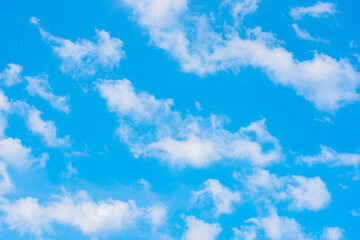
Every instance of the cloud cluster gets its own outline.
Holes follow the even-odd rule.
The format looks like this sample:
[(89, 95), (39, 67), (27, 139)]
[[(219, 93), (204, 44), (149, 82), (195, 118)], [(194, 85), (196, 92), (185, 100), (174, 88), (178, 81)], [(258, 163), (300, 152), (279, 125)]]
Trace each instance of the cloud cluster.
[(192, 201), (196, 203), (197, 201), (202, 202), (211, 199), (215, 207), (215, 216), (218, 216), (222, 214), (231, 214), (234, 210), (234, 204), (239, 203), (241, 199), (241, 195), (239, 191), (232, 191), (227, 187), (221, 184), (218, 180), (213, 179), (209, 179), (204, 182), (202, 189), (199, 190), (192, 193)]
[(249, 66), (260, 69), (265, 72), (274, 83), (295, 89), (296, 93), (313, 103), (320, 110), (332, 112), (346, 104), (359, 100), (358, 90), (360, 82), (360, 75), (346, 58), (338, 60), (321, 53), (315, 53), (312, 59), (304, 61), (297, 60), (291, 52), (282, 47), (271, 33), (262, 32), (261, 28), (247, 29), (247, 36), (243, 37), (235, 28), (227, 25), (223, 33), (216, 32), (211, 25), (207, 15), (191, 11), (188, 6), (186, 0), (178, 0), (174, 1), (164, 0), (151, 1), (147, 0), (118, 0), (132, 9), (135, 17), (140, 25), (148, 31), (153, 44), (169, 53), (180, 62), (181, 67), (184, 72), (191, 72), (201, 75), (211, 74), (220, 71), (235, 70), (237, 71), (244, 67)]
[(255, 168), (250, 174), (244, 175), (235, 174), (234, 177), (244, 184), (245, 190), (250, 197), (256, 201), (263, 201), (267, 202), (272, 199), (276, 202), (282, 201), (289, 202), (289, 209), (300, 210), (309, 209), (307, 210), (317, 211), (322, 209), (328, 205), (331, 199), (331, 195), (327, 189), (326, 185), (319, 177), (311, 178), (296, 175), (281, 177), (271, 173), (268, 171), (263, 169)]
[(269, 213), (266, 216), (248, 219), (245, 223), (248, 225), (245, 225), (240, 228), (233, 228), (234, 233), (235, 235), (234, 240), (250, 240), (259, 239), (282, 240), (312, 240), (316, 239), (329, 240), (338, 240), (342, 239), (342, 234), (343, 230), (338, 227), (329, 227), (324, 229), (323, 235), (319, 237), (305, 232), (303, 228), (295, 219), (281, 216), (278, 215), (275, 209), (270, 209)]
[(116, 113), (119, 118), (118, 134), (123, 142), (130, 147), (130, 151), (136, 156), (146, 156), (159, 158), (174, 166), (191, 166), (199, 168), (224, 159), (245, 160), (254, 165), (266, 165), (280, 161), (282, 157), (281, 148), (277, 139), (268, 133), (264, 119), (253, 123), (246, 127), (242, 127), (238, 131), (233, 133), (224, 129), (223, 126), (227, 120), (224, 116), (215, 115), (205, 118), (188, 114), (184, 117), (180, 112), (170, 109), (174, 103), (172, 99), (157, 99), (152, 95), (145, 92), (135, 90), (131, 82), (125, 79), (123, 80), (109, 80), (101, 81), (96, 84), (101, 96), (106, 100), (109, 110)]
[(68, 103), (69, 98), (65, 96), (58, 96), (53, 93), (50, 84), (48, 80), (48, 75), (44, 74), (37, 76), (33, 77), (29, 76), (22, 76), (21, 73), (24, 68), (20, 65), (9, 63), (7, 68), (0, 74), (0, 80), (2, 79), (4, 85), (10, 87), (16, 84), (22, 83), (24, 78), (27, 83), (26, 89), (31, 96), (37, 95), (42, 98), (50, 102), (51, 106), (58, 110), (67, 114), (70, 112), (70, 106)]
[[(147, 214), (155, 207), (150, 205), (149, 209), (138, 207), (135, 202), (130, 200), (126, 202), (118, 200), (108, 199), (104, 201), (95, 202), (85, 191), (79, 191), (74, 195), (70, 195), (66, 193), (60, 196), (53, 196), (53, 200), (41, 205), (36, 198), (26, 197), (13, 202), (6, 201), (0, 205), (0, 209), (5, 213), (3, 220), (12, 229), (18, 230), (21, 234), (30, 233), (40, 236), (47, 232), (51, 232), (52, 224), (54, 223), (71, 226), (79, 230), (84, 234), (94, 237), (105, 234), (124, 231), (135, 225), (135, 221), (151, 219)], [(149, 224), (153, 224), (150, 220)], [(161, 209), (161, 206), (156, 207)]]
[(74, 78), (90, 76), (95, 74), (96, 70), (100, 67), (107, 69), (113, 69), (114, 67), (118, 67), (120, 60), (125, 57), (125, 53), (122, 49), (124, 43), (118, 38), (111, 37), (109, 33), (103, 30), (99, 30), (95, 29), (96, 35), (96, 42), (93, 42), (86, 39), (79, 39), (74, 42), (70, 40), (55, 36), (43, 29), (40, 25), (40, 20), (33, 16), (30, 21), (33, 25), (37, 26), (42, 36), (51, 46), (53, 50), (63, 61), (61, 68), (62, 72), (68, 74)]

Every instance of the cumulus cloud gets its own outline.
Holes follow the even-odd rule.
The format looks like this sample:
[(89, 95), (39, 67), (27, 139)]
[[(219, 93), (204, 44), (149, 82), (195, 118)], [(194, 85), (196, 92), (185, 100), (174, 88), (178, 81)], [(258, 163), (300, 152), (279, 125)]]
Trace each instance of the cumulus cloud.
[(136, 91), (130, 81), (125, 80), (109, 80), (101, 81), (96, 84), (101, 96), (106, 99), (109, 110), (118, 114), (120, 125), (118, 129), (118, 133), (122, 141), (129, 146), (131, 151), (135, 157), (144, 156), (160, 158), (174, 166), (183, 166), (204, 167), (212, 163), (225, 159), (246, 160), (255, 165), (267, 165), (279, 161), (282, 157), (281, 148), (277, 139), (270, 135), (265, 124), (265, 119), (251, 123), (248, 127), (243, 127), (233, 134), (222, 127), (228, 121), (224, 116), (215, 115), (205, 118), (188, 114), (184, 117), (180, 112), (170, 109), (174, 104), (172, 99), (156, 99), (153, 95), (140, 91)]
[(360, 163), (360, 154), (352, 153), (340, 153), (328, 147), (324, 146), (321, 145), (321, 151), (318, 155), (314, 155), (304, 156), (299, 157), (299, 160), (311, 166), (314, 164), (325, 164), (331, 166), (331, 167), (348, 166), (358, 167)]
[[(70, 195), (66, 193), (60, 196), (54, 196), (53, 200), (41, 205), (37, 199), (29, 197), (20, 199), (13, 202), (6, 202), (1, 204), (0, 208), (4, 213), (3, 221), (8, 225), (10, 229), (16, 229), (22, 234), (29, 233), (40, 236), (50, 231), (53, 223), (71, 226), (79, 230), (84, 234), (93, 237), (110, 233), (124, 231), (134, 226), (136, 220), (147, 218), (148, 208), (139, 208), (134, 201), (130, 200), (126, 202), (118, 200), (108, 199), (104, 201), (95, 202), (85, 191), (80, 191), (74, 195)], [(161, 220), (156, 219), (155, 223)]]
[(150, 34), (151, 42), (156, 46), (170, 53), (180, 64), (183, 71), (202, 75), (211, 74), (221, 71), (233, 70), (238, 71), (247, 66), (263, 70), (274, 83), (295, 89), (296, 93), (314, 104), (319, 110), (332, 112), (336, 110), (342, 106), (359, 100), (358, 88), (360, 83), (360, 75), (346, 58), (338, 60), (321, 53), (315, 53), (313, 59), (302, 61), (297, 59), (281, 45), (271, 33), (263, 32), (260, 28), (248, 29), (246, 37), (230, 26), (226, 26), (224, 33), (215, 32), (209, 22), (208, 16), (195, 13), (188, 8), (187, 1), (183, 0), (172, 1), (164, 0), (151, 1), (145, 0), (134, 1), (130, 0), (118, 0), (132, 9), (135, 17), (140, 25), (144, 27)]
[(100, 67), (107, 69), (113, 69), (114, 67), (118, 67), (120, 60), (125, 56), (125, 52), (122, 50), (123, 42), (119, 39), (110, 36), (109, 32), (102, 30), (95, 29), (96, 35), (96, 42), (93, 42), (86, 39), (79, 39), (74, 42), (70, 40), (55, 36), (43, 29), (40, 25), (40, 20), (34, 17), (29, 20), (32, 24), (37, 26), (42, 36), (51, 46), (53, 50), (63, 61), (61, 68), (62, 72), (76, 78), (90, 76), (95, 74), (96, 70)]
[(10, 63), (8, 65), (7, 63), (7, 68), (4, 69), (0, 74), (0, 81), (6, 86), (10, 87), (14, 85), (18, 84), (22, 82), (21, 74), (22, 70), (23, 70), (21, 65)]
[(283, 240), (309, 240), (313, 239), (308, 235), (310, 234), (305, 233), (302, 227), (295, 219), (286, 217), (279, 216), (275, 210), (271, 210), (268, 216), (248, 219), (245, 223), (249, 225), (243, 225), (240, 229), (236, 228), (233, 229), (235, 235), (234, 240), (238, 240), (242, 239), (249, 240), (260, 239)]
[(324, 228), (322, 239), (327, 240), (337, 240), (344, 239), (343, 236), (344, 230), (338, 227), (326, 227), (328, 228)]
[(207, 223), (201, 220), (197, 219), (193, 216), (189, 216), (185, 218), (186, 226), (187, 224), (187, 229), (182, 237), (182, 240), (215, 240), (219, 234), (222, 230), (222, 229), (218, 223)]
[(307, 15), (315, 18), (326, 17), (330, 15), (334, 15), (337, 12), (335, 4), (330, 2), (324, 2), (318, 1), (315, 5), (307, 7), (299, 7), (291, 8), (290, 13), (293, 19), (298, 20)]
[(48, 75), (39, 75), (41, 76), (33, 77), (25, 77), (25, 79), (28, 83), (27, 87), (26, 88), (30, 95), (34, 96), (37, 95), (46, 100), (49, 101), (52, 106), (56, 109), (65, 113), (69, 113), (70, 109), (70, 107), (68, 103), (67, 104), (68, 98), (69, 97), (63, 96), (57, 96), (53, 94), (52, 90), (48, 81)]
[(39, 158), (35, 158), (31, 153), (31, 148), (24, 147), (19, 139), (9, 138), (4, 139), (0, 140), (0, 160), (4, 162), (9, 165), (18, 169), (26, 169), (31, 165), (35, 163), (39, 164), (41, 167), (45, 167), (46, 162), (49, 158), (49, 155), (45, 153), (40, 156)]
[(240, 202), (241, 196), (239, 191), (232, 191), (227, 187), (221, 184), (218, 180), (212, 179), (208, 179), (203, 185), (202, 189), (198, 191), (193, 192), (192, 197), (192, 201), (196, 202), (198, 201), (202, 202), (211, 199), (215, 206), (215, 216), (218, 216), (222, 214), (228, 214), (233, 213), (234, 209), (233, 205)]
[(242, 176), (236, 173), (234, 176), (244, 184), (248, 195), (256, 201), (263, 201), (268, 202), (272, 200), (289, 202), (289, 209), (300, 210), (309, 209), (307, 210), (317, 211), (322, 209), (328, 205), (331, 199), (331, 196), (327, 189), (326, 185), (319, 177), (309, 178), (302, 176), (293, 175), (291, 176), (279, 177), (276, 175), (271, 173), (267, 170), (256, 168), (250, 174)]

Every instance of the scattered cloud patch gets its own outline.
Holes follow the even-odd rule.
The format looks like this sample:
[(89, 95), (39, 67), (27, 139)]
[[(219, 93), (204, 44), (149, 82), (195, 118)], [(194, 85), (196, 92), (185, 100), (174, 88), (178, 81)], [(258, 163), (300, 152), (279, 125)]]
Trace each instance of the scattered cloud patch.
[[(120, 232), (135, 226), (137, 220), (146, 219), (149, 212), (154, 215), (153, 208), (139, 208), (134, 201), (130, 200), (126, 202), (118, 200), (108, 199), (104, 201), (95, 202), (85, 191), (79, 191), (74, 195), (70, 195), (66, 193), (60, 196), (54, 196), (52, 200), (44, 204), (40, 204), (38, 199), (29, 197), (20, 199), (13, 202), (5, 202), (0, 205), (0, 209), (4, 212), (3, 221), (12, 229), (18, 230), (21, 234), (30, 233), (39, 237), (51, 231), (53, 223), (71, 226), (79, 230), (84, 234), (92, 237), (96, 237), (112, 233)], [(155, 218), (154, 223), (158, 223), (159, 218)]]
[(21, 65), (10, 63), (9, 63), (5, 69), (0, 73), (0, 80), (5, 86), (9, 87), (13, 86), (22, 82), (21, 73), (23, 69)]
[(149, 33), (152, 44), (170, 53), (174, 58), (178, 60), (184, 72), (194, 73), (203, 76), (221, 71), (233, 70), (237, 72), (247, 66), (263, 70), (274, 83), (295, 89), (296, 93), (314, 104), (319, 110), (331, 112), (336, 110), (342, 106), (359, 100), (358, 90), (360, 83), (360, 73), (345, 59), (338, 60), (321, 53), (315, 53), (312, 59), (304, 61), (296, 59), (293, 54), (280, 45), (273, 34), (264, 32), (258, 27), (254, 29), (247, 29), (248, 37), (242, 38), (237, 29), (230, 26), (226, 26), (223, 34), (213, 30), (207, 15), (196, 13), (189, 9), (186, 0), (170, 1), (165, 0), (153, 1), (142, 0), (138, 1), (118, 0), (133, 9), (134, 16), (140, 25), (144, 27)]
[(195, 216), (189, 216), (185, 218), (186, 226), (187, 224), (187, 229), (182, 237), (182, 240), (215, 240), (222, 230), (222, 229), (218, 223), (207, 223), (194, 217)]
[(192, 201), (196, 203), (197, 202), (205, 202), (210, 198), (215, 206), (215, 216), (218, 216), (222, 214), (230, 214), (235, 210), (233, 205), (240, 202), (241, 198), (240, 192), (236, 191), (232, 191), (227, 187), (223, 185), (217, 180), (213, 179), (208, 179), (203, 185), (202, 189), (198, 191), (192, 192)]
[(52, 93), (52, 90), (48, 81), (48, 75), (39, 75), (41, 76), (33, 77), (25, 77), (25, 79), (28, 83), (27, 87), (26, 88), (30, 95), (34, 96), (37, 95), (46, 100), (49, 101), (52, 106), (56, 109), (65, 113), (69, 113), (70, 111), (70, 107), (68, 103), (68, 97), (64, 96), (57, 96)]
[(303, 228), (295, 219), (281, 216), (279, 216), (275, 210), (271, 210), (269, 214), (264, 217), (252, 218), (245, 221), (246, 225), (242, 226), (240, 229), (236, 228), (233, 229), (235, 235), (234, 240), (247, 239), (245, 240), (258, 239), (283, 240), (310, 240), (312, 239), (310, 235), (304, 232)]
[(119, 66), (119, 62), (125, 56), (125, 52), (122, 50), (123, 42), (119, 39), (110, 36), (108, 31), (95, 29), (96, 35), (96, 42), (93, 42), (86, 39), (79, 39), (74, 42), (70, 40), (55, 36), (43, 29), (40, 25), (40, 20), (34, 17), (29, 20), (33, 25), (37, 26), (43, 39), (50, 44), (53, 50), (63, 62), (61, 66), (62, 73), (68, 74), (74, 78), (90, 76), (94, 75), (99, 66), (105, 69), (112, 69)]
[(336, 240), (345, 239), (343, 237), (344, 230), (338, 227), (326, 227), (328, 228), (324, 228), (323, 234), (322, 238), (325, 240)]
[(289, 209), (300, 211), (307, 209), (308, 210), (317, 211), (326, 207), (329, 203), (331, 199), (331, 195), (327, 189), (326, 185), (319, 177), (311, 178), (296, 175), (280, 177), (271, 173), (267, 170), (256, 168), (249, 175), (241, 175), (237, 173), (233, 174), (235, 178), (245, 185), (245, 190), (251, 200), (254, 200), (258, 202), (267, 202), (272, 201), (275, 203), (281, 201), (289, 202)]
[[(249, 126), (240, 128), (237, 132), (233, 133), (226, 130), (222, 126), (228, 121), (225, 117), (213, 114), (206, 118), (189, 114), (185, 116), (180, 112), (170, 109), (174, 104), (173, 99), (157, 99), (152, 95), (145, 92), (135, 90), (132, 84), (128, 79), (122, 80), (109, 80), (101, 81), (96, 84), (101, 96), (106, 100), (109, 110), (116, 113), (119, 118), (119, 124), (118, 133), (122, 141), (128, 146), (135, 157), (142, 156), (159, 158), (174, 166), (190, 166), (199, 168), (224, 159), (245, 160), (254, 165), (267, 165), (282, 160), (281, 148), (277, 139), (270, 135), (265, 124), (265, 119), (251, 123)], [(265, 144), (269, 146), (263, 148)]]

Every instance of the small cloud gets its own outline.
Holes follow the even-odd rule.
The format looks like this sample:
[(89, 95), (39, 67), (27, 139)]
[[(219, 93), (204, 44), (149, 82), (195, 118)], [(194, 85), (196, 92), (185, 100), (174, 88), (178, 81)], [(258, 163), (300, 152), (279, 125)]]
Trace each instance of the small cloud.
[(202, 110), (202, 108), (201, 104), (197, 101), (196, 100), (195, 105), (197, 110), (200, 111)]

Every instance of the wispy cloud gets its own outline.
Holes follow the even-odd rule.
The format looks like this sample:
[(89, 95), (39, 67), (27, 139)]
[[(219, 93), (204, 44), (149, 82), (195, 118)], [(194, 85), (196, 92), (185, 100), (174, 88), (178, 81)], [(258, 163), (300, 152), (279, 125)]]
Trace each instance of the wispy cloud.
[(329, 2), (324, 2), (318, 1), (315, 5), (307, 7), (299, 7), (291, 8), (290, 13), (290, 15), (294, 18), (292, 19), (298, 20), (307, 15), (315, 18), (326, 17), (330, 15), (334, 15), (337, 12), (335, 3)]
[(37, 26), (42, 36), (51, 46), (53, 50), (63, 61), (61, 68), (62, 72), (70, 75), (75, 78), (84, 77), (94, 75), (99, 67), (102, 67), (106, 69), (112, 69), (119, 66), (119, 62), (125, 55), (125, 53), (122, 49), (124, 43), (118, 38), (111, 37), (109, 33), (103, 30), (99, 30), (95, 29), (97, 42), (93, 42), (86, 39), (79, 39), (74, 42), (70, 40), (55, 36), (43, 29), (40, 25), (40, 20), (34, 17), (29, 20), (33, 25)]

